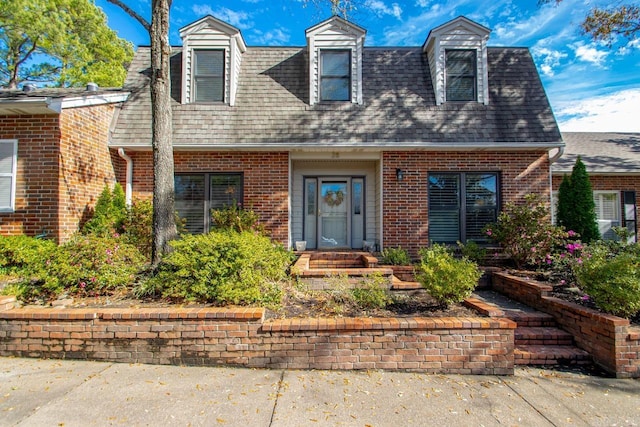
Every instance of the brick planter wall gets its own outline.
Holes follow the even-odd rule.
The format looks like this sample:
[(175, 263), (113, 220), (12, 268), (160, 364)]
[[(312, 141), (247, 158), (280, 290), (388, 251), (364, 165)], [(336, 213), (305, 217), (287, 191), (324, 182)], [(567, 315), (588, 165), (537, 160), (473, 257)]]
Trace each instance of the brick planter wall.
[(551, 287), (538, 282), (502, 273), (493, 273), (493, 288), (515, 300), (519, 301), (546, 313), (553, 315), (557, 323), (565, 330), (573, 335), (577, 346), (590, 353), (596, 363), (608, 372), (619, 378), (640, 378), (640, 328), (631, 326), (629, 320), (606, 314), (550, 296)]
[(142, 309), (17, 309), (0, 311), (0, 355), (6, 356), (85, 359), (132, 363), (205, 365), (230, 365), (260, 368), (323, 369), (371, 369), (406, 370), (433, 373), (513, 375), (514, 322), (504, 319), (474, 318), (397, 318), (385, 319), (363, 318), (263, 320), (264, 310), (255, 308), (237, 309), (203, 308), (185, 309)]

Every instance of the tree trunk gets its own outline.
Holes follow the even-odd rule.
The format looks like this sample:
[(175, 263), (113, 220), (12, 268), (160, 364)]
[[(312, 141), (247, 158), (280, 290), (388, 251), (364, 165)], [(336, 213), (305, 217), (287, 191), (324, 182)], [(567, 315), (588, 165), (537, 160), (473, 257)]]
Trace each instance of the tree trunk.
[(176, 238), (177, 232), (175, 220), (174, 183), (174, 166), (172, 142), (172, 115), (170, 89), (170, 59), (171, 47), (169, 43), (169, 11), (171, 4), (171, 0), (152, 0), (152, 19), (150, 32), (152, 73), (151, 80), (152, 132), (153, 160), (154, 164), (153, 211), (153, 231), (152, 264), (154, 268), (160, 262), (161, 256), (169, 250), (169, 241)]

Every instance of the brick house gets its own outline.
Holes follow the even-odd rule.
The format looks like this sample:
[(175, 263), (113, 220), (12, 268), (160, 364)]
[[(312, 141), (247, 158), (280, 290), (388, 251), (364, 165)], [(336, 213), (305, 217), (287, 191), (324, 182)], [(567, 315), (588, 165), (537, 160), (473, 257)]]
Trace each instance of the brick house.
[(601, 234), (606, 239), (611, 239), (615, 236), (612, 230), (612, 226), (623, 226), (629, 229), (638, 241), (638, 218), (637, 207), (640, 200), (640, 134), (626, 133), (597, 133), (563, 132), (562, 136), (565, 143), (564, 153), (552, 166), (554, 197), (564, 176), (570, 174), (578, 156), (580, 156), (589, 174), (596, 206), (596, 213)]
[(113, 167), (119, 165), (111, 157), (116, 153), (108, 148), (109, 129), (117, 106), (126, 99), (127, 93), (119, 89), (103, 90), (90, 85), (86, 88), (48, 89), (38, 89), (28, 86), (23, 90), (0, 90), (0, 235), (43, 235), (61, 242), (75, 232), (90, 212), (105, 184), (115, 182), (116, 173)]
[[(550, 150), (564, 145), (530, 53), (526, 48), (487, 48), (490, 30), (461, 16), (430, 31), (422, 46), (404, 48), (364, 47), (366, 30), (335, 16), (306, 30), (306, 47), (247, 47), (239, 30), (209, 15), (179, 30), (184, 44), (174, 49), (171, 59), (177, 211), (187, 219), (187, 228), (198, 233), (210, 227), (208, 210), (235, 201), (257, 213), (275, 238), (292, 248), (299, 241), (305, 241), (308, 248), (361, 248), (369, 242), (384, 247), (401, 246), (415, 252), (432, 241), (451, 242), (482, 238), (481, 227), (495, 219), (500, 206), (532, 192), (550, 197)], [(119, 114), (109, 146), (124, 150), (134, 171), (126, 178), (121, 165), (118, 180), (130, 183), (134, 197), (149, 196), (152, 190), (150, 114), (148, 88), (149, 49), (141, 46), (132, 62), (125, 88), (132, 93)]]
[[(533, 192), (550, 198), (550, 151), (565, 146), (528, 48), (487, 47), (490, 30), (462, 16), (429, 31), (421, 47), (365, 47), (366, 30), (335, 16), (306, 30), (306, 47), (247, 47), (239, 30), (209, 15), (181, 29), (182, 46), (173, 48), (171, 59), (176, 207), (192, 233), (210, 229), (209, 210), (235, 202), (256, 212), (273, 237), (289, 247), (303, 240), (309, 249), (359, 248), (366, 246), (407, 248), (414, 254), (432, 241), (449, 242), (484, 239), (480, 229), (495, 219), (501, 206)], [(128, 197), (150, 197), (153, 188), (149, 83), (149, 48), (140, 46), (132, 62), (124, 89), (130, 96), (114, 116), (109, 141), (111, 168), (102, 180), (108, 180), (111, 170), (127, 190)]]

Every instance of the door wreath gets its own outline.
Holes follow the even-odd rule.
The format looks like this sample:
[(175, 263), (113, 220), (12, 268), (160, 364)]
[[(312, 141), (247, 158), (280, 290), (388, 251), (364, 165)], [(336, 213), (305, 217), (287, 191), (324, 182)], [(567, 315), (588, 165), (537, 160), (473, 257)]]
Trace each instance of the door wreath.
[(334, 191), (332, 190), (328, 190), (324, 196), (324, 201), (327, 205), (331, 207), (335, 207), (340, 205), (343, 203), (344, 199), (344, 192), (341, 190)]

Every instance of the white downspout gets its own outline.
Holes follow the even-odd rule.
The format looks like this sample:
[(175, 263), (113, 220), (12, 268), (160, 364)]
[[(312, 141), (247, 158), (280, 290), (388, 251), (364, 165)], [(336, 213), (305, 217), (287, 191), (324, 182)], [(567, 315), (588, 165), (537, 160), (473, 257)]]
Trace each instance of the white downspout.
[(550, 204), (550, 210), (551, 214), (552, 224), (555, 224), (556, 217), (555, 208), (553, 201), (553, 177), (552, 166), (563, 154), (566, 147), (562, 146), (557, 148), (558, 151), (552, 156), (549, 157), (549, 172)]
[(119, 148), (118, 153), (121, 158), (125, 160), (126, 164), (126, 185), (125, 189), (126, 201), (127, 206), (131, 206), (132, 202), (132, 190), (133, 168), (133, 162), (132, 158), (128, 156), (125, 152), (123, 148)]

